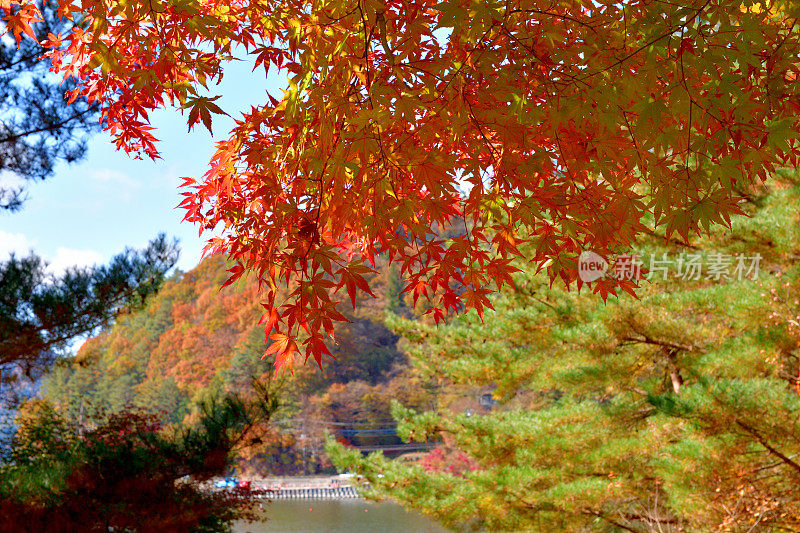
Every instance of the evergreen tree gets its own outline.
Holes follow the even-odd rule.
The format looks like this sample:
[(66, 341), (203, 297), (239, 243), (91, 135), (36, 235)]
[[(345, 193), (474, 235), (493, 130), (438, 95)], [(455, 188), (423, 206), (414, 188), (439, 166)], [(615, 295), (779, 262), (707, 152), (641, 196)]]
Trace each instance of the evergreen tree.
[(164, 235), (160, 235), (143, 250), (128, 249), (113, 258), (108, 265), (79, 269), (73, 267), (57, 278), (47, 273), (45, 262), (33, 254), (24, 258), (13, 257), (0, 264), (0, 399), (8, 399), (12, 389), (3, 385), (26, 378), (35, 379), (51, 367), (59, 352), (71, 341), (83, 335), (90, 334), (109, 322), (123, 310), (139, 306), (161, 286), (166, 272), (176, 263), (178, 252), (177, 244), (168, 242)]
[[(483, 528), (492, 531), (797, 531), (800, 527), (800, 415), (798, 380), (800, 333), (799, 270), (795, 259), (800, 249), (797, 206), (800, 199), (797, 173), (784, 172), (769, 191), (747, 191), (749, 216), (734, 219), (731, 230), (688, 242), (654, 238), (637, 250), (651, 270), (636, 299), (626, 295), (603, 302), (594, 294), (567, 292), (528, 268), (516, 275), (516, 287), (492, 301), (496, 310), (480, 319), (473, 312), (440, 328), (400, 318), (393, 321), (416, 367), (449, 386), (436, 411), (420, 413), (395, 405), (401, 435), (412, 441), (443, 439), (445, 456), (466, 458), (469, 468), (446, 469), (431, 462), (411, 466), (376, 455), (366, 458), (329, 442), (335, 465), (366, 475), (376, 493), (432, 514), (451, 526)], [(459, 395), (477, 397), (489, 389), (498, 405), (485, 412), (454, 411)], [(737, 275), (738, 260), (761, 256), (759, 268)], [(650, 263), (651, 253), (656, 260), (673, 259), (673, 264)], [(692, 264), (702, 266), (695, 280)]]
[[(71, 30), (73, 23), (57, 15), (57, 4), (48, 0), (36, 1), (43, 21), (32, 26), (37, 40), (26, 38), (18, 43), (7, 39), (0, 42), (0, 113), (3, 117), (0, 127), (0, 171), (4, 175), (0, 180), (0, 210), (17, 210), (22, 204), (27, 181), (46, 179), (52, 175), (55, 164), (60, 160), (71, 162), (80, 159), (85, 152), (87, 136), (99, 128), (96, 105), (89, 105), (85, 98), (78, 98), (69, 106), (64, 94), (75, 87), (75, 79), (68, 78), (62, 82), (61, 76), (48, 73), (50, 62), (39, 60), (46, 50), (38, 43), (48, 38), (48, 34), (63, 34)], [(14, 185), (10, 175), (20, 178), (21, 184)]]

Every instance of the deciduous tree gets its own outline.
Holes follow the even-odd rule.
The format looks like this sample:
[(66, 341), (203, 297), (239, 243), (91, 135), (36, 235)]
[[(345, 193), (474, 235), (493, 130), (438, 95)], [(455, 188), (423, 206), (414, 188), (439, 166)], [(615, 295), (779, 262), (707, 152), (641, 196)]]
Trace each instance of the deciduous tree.
[[(289, 76), (284, 92), (253, 103), (218, 147), (205, 176), (184, 181), (186, 219), (207, 230), (222, 228), (222, 235), (209, 240), (209, 251), (226, 251), (235, 262), (230, 281), (252, 271), (264, 286), (265, 319), (277, 365), (290, 365), (298, 352), (321, 360), (336, 320), (342, 320), (337, 292), (371, 293), (365, 277), (376, 254), (385, 254), (400, 266), (407, 292), (430, 301), (428, 312), (438, 321), (453, 312), (490, 307), (489, 292), (510, 283), (522, 241), (528, 241), (526, 258), (568, 284), (577, 282), (576, 257), (587, 248), (608, 259), (631, 245), (643, 234), (655, 230), (680, 239), (738, 214), (741, 192), (779, 166), (798, 162), (800, 4), (781, 0), (687, 0), (676, 2), (637, 0), (618, 2), (503, 0), (137, 0), (111, 4), (98, 0), (62, 0), (60, 11), (83, 21), (65, 36), (53, 35), (46, 41), (55, 72), (81, 80), (72, 95), (100, 105), (102, 120), (120, 148), (140, 156), (159, 157), (147, 113), (173, 104), (187, 111), (189, 128), (200, 122), (210, 129), (213, 114), (226, 113), (204, 89), (221, 80), (225, 63), (242, 54), (251, 60), (259, 77), (275, 71)], [(592, 289), (600, 294), (635, 289), (629, 280), (598, 280)], [(6, 19), (12, 32), (27, 31), (23, 9)], [(288, 298), (281, 300), (276, 285), (292, 282)]]
[(19, 428), (10, 457), (0, 463), (0, 532), (137, 531), (230, 531), (234, 519), (255, 519), (254, 508), (256, 499), (226, 492), (208, 492), (195, 483), (226, 473), (231, 455), (255, 425), (266, 423), (277, 408), (276, 398), (262, 388), (257, 396), (247, 400), (231, 395), (205, 404), (196, 423), (170, 429), (163, 427), (155, 415), (132, 410), (111, 414), (92, 427), (82, 427), (44, 400), (34, 400), (24, 405), (18, 417)]

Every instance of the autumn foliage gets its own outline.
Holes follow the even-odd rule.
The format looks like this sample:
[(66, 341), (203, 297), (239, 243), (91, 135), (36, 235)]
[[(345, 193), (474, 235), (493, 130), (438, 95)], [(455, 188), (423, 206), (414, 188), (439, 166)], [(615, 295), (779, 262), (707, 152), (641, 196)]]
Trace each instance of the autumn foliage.
[[(680, 237), (738, 214), (741, 191), (780, 165), (797, 164), (799, 15), (797, 2), (712, 0), (596, 2), (583, 1), (351, 0), (178, 0), (62, 1), (59, 11), (82, 21), (70, 34), (46, 40), (54, 71), (81, 80), (71, 97), (84, 96), (100, 105), (102, 120), (120, 148), (137, 155), (159, 157), (147, 113), (172, 104), (188, 111), (189, 127), (201, 122), (210, 129), (213, 114), (226, 113), (204, 89), (218, 82), (233, 55), (250, 59), (258, 76), (276, 72), (289, 76), (285, 92), (254, 103), (220, 143), (204, 177), (184, 179), (184, 217), (204, 230), (223, 229), (208, 245), (209, 252), (226, 251), (235, 262), (231, 282), (252, 271), (263, 289), (264, 319), (278, 367), (291, 365), (298, 352), (321, 362), (336, 322), (344, 319), (336, 304), (370, 290), (366, 278), (376, 254), (384, 254), (401, 266), (407, 292), (430, 301), (429, 311), (437, 322), (449, 313), (491, 306), (486, 294), (510, 282), (522, 241), (530, 242), (528, 259), (568, 284), (577, 282), (576, 257), (588, 248), (607, 258), (625, 250), (645, 231)], [(7, 28), (19, 38), (36, 18), (29, 6), (5, 0)], [(591, 288), (602, 295), (635, 288), (629, 280), (597, 280)]]

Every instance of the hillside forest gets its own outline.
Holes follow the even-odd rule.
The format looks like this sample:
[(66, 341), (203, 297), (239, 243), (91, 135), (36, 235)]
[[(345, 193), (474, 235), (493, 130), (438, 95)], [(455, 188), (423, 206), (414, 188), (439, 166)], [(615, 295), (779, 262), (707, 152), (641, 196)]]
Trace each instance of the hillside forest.
[[(102, 129), (101, 149), (151, 161), (159, 177), (150, 183), (137, 165), (93, 157), (80, 183), (68, 183), (19, 227), (0, 231), (0, 526), (0, 533), (150, 532), (231, 532), (245, 522), (269, 520), (268, 477), (346, 474), (348, 498), (389, 499), (456, 531), (615, 533), (800, 532), (800, 2), (793, 0), (688, 1), (352, 0), (2, 0), (0, 32), (0, 212), (21, 217), (36, 184), (87, 154)], [(156, 219), (166, 183), (181, 221), (202, 239), (203, 260), (177, 271), (178, 243), (161, 234), (145, 248), (111, 256), (110, 243), (139, 242), (145, 223)], [(159, 159), (178, 151), (175, 165)]]
[(604, 300), (590, 291), (567, 290), (521, 262), (512, 287), (495, 296), (482, 318), (474, 311), (437, 326), (408, 295), (400, 294), (401, 278), (391, 265), (380, 263), (372, 280), (377, 298), (359, 301), (338, 336), (333, 356), (321, 369), (310, 363), (276, 375), (269, 361), (260, 359), (265, 341), (256, 285), (245, 279), (222, 289), (230, 266), (222, 256), (209, 257), (193, 271), (175, 274), (141, 311), (122, 316), (113, 326), (84, 344), (73, 359), (61, 361), (46, 380), (43, 398), (57, 411), (90, 426), (95, 418), (133, 406), (155, 414), (171, 425), (193, 420), (202, 401), (226, 391), (247, 394), (257, 382), (275, 392), (281, 407), (268, 423), (253, 428), (231, 469), (244, 475), (288, 475), (352, 470), (366, 476), (371, 497), (393, 499), (433, 516), (453, 528), (498, 531), (704, 531), (792, 531), (800, 529), (798, 419), (800, 404), (800, 306), (796, 296), (798, 285), (800, 175), (784, 169), (770, 183), (747, 192), (747, 214), (707, 236), (685, 239), (653, 234), (635, 252), (644, 259), (636, 298), (624, 293)]
[(412, 316), (400, 293), (400, 280), (396, 269), (383, 265), (373, 279), (379, 298), (359, 302), (346, 327), (337, 332), (337, 343), (333, 352), (335, 359), (326, 361), (322, 371), (314, 365), (297, 365), (294, 371), (275, 374), (270, 360), (262, 360), (265, 340), (264, 326), (258, 323), (263, 313), (255, 283), (248, 279), (219, 290), (230, 274), (224, 256), (209, 257), (191, 272), (175, 273), (141, 311), (121, 317), (113, 327), (85, 343), (73, 359), (59, 362), (47, 379), (44, 396), (69, 418), (91, 425), (114, 412), (135, 408), (158, 414), (170, 425), (191, 422), (201, 402), (230, 393), (252, 394), (254, 382), (264, 383), (279, 396), (281, 408), (267, 427), (254, 428), (250, 441), (255, 443), (241, 451), (237, 472), (247, 475), (288, 475), (330, 472), (334, 470), (322, 446), (326, 430), (342, 442), (368, 450), (384, 449), (391, 455), (428, 449), (428, 445), (401, 443), (390, 410), (390, 398), (417, 409), (435, 408), (436, 387), (432, 381), (424, 382), (397, 346), (398, 337), (382, 323), (388, 313)]
[[(644, 265), (638, 297), (611, 297), (605, 302), (589, 291), (571, 292), (524, 265), (515, 278), (515, 290), (505, 290), (481, 319), (475, 311), (442, 327), (394, 316), (388, 323), (403, 339), (400, 344), (422, 377), (447, 383), (448, 394), (439, 396), (436, 410), (419, 410), (394, 403), (400, 436), (411, 442), (441, 441), (439, 468), (393, 461), (378, 454), (365, 457), (331, 441), (328, 446), (336, 464), (367, 474), (375, 492), (434, 515), (452, 527), (496, 531), (800, 531), (800, 462), (800, 332), (798, 286), (800, 178), (795, 170), (780, 172), (771, 185), (747, 191), (747, 215), (734, 218), (731, 228), (686, 240), (654, 235), (636, 250)], [(463, 412), (451, 403), (455, 390), (466, 393), (480, 387), (493, 388), (491, 412)]]

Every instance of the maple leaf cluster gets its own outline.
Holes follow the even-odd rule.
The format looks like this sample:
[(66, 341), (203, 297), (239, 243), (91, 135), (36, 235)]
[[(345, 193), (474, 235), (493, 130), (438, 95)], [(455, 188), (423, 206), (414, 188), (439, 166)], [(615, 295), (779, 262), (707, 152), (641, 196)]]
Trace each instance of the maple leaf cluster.
[[(594, 2), (586, 0), (128, 0), (109, 3), (99, 0), (62, 1), (61, 12), (81, 19), (71, 34), (46, 41), (55, 71), (82, 80), (77, 93), (101, 105), (102, 120), (121, 149), (158, 158), (147, 112), (172, 104), (189, 110), (189, 126), (202, 121), (210, 130), (212, 114), (225, 112), (199, 90), (221, 80), (224, 65), (236, 54), (248, 56), (261, 76), (276, 71), (288, 77), (284, 92), (254, 103), (217, 148), (206, 174), (183, 183), (185, 218), (204, 229), (225, 228), (206, 248), (211, 252), (225, 251), (236, 262), (230, 282), (252, 271), (264, 289), (265, 321), (277, 367), (290, 366), (297, 353), (321, 361), (340, 314), (340, 290), (354, 303), (359, 293), (370, 294), (368, 279), (375, 256), (382, 253), (400, 266), (409, 292), (428, 301), (428, 311), (437, 322), (450, 313), (490, 307), (488, 293), (510, 282), (515, 258), (524, 257), (565, 282), (579, 285), (576, 258), (585, 249), (607, 258), (627, 249), (642, 232), (663, 228), (666, 236), (683, 236), (739, 214), (741, 192), (779, 166), (797, 164), (800, 97), (797, 87), (800, 7), (796, 2), (711, 0)], [(603, 296), (636, 289), (631, 280), (600, 279), (591, 288)], [(286, 300), (277, 298), (280, 283), (290, 287)]]

